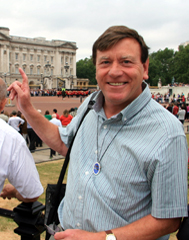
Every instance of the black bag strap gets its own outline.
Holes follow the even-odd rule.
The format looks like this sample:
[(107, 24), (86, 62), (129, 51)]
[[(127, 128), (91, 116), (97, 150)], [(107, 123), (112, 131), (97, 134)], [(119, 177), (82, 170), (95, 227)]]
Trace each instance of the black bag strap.
[(85, 117), (92, 108), (93, 104), (94, 106), (95, 101), (93, 100), (96, 95), (99, 92), (97, 92), (93, 94), (88, 104), (88, 105), (87, 109), (82, 118), (75, 134), (71, 142), (66, 155), (65, 160), (62, 167), (58, 181), (56, 187), (54, 195), (53, 193), (52, 206), (53, 206), (50, 210), (49, 215), (47, 221), (47, 225), (51, 223), (52, 223), (51, 220), (56, 212), (54, 211), (57, 211), (59, 203), (59, 196), (58, 198), (61, 188), (62, 184), (66, 171), (69, 161), (71, 149), (75, 138), (78, 131)]

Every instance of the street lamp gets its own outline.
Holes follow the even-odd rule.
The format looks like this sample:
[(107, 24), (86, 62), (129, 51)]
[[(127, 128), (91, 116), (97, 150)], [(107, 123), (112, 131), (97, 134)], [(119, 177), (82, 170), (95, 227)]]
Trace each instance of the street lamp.
[(71, 85), (71, 89), (73, 89), (74, 82), (73, 79), (73, 75), (70, 75)]
[(4, 73), (5, 81), (6, 84), (6, 73)]
[(41, 83), (43, 86), (44, 89), (44, 84), (43, 73), (41, 73)]

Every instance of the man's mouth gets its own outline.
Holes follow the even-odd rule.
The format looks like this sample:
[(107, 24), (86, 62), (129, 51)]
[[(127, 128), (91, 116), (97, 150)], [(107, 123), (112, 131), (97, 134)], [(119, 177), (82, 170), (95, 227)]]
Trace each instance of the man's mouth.
[(121, 86), (125, 84), (126, 84), (126, 82), (118, 83), (117, 82), (115, 83), (109, 82), (108, 84), (112, 86)]

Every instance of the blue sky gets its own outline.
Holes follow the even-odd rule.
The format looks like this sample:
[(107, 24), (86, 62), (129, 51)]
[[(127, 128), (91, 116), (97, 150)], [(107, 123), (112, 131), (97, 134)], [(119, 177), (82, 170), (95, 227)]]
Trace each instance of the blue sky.
[(4, 1), (0, 0), (1, 15), (0, 16), (0, 27), (8, 27), (11, 35), (27, 37), (44, 37), (48, 40), (57, 39), (72, 41), (76, 42), (78, 48), (77, 53), (77, 61), (91, 56), (92, 52), (91, 50), (94, 42), (102, 32), (106, 30), (109, 26), (116, 25), (125, 25), (138, 31), (144, 38), (147, 44), (150, 48), (150, 53), (167, 47), (176, 51), (179, 44), (189, 40), (189, 0), (161, 0), (157, 1), (151, 0), (134, 0), (130, 1), (126, 0), (84, 0), (80, 1), (76, 0), (34, 0), (30, 1), (20, 0), (15, 1), (11, 0)]

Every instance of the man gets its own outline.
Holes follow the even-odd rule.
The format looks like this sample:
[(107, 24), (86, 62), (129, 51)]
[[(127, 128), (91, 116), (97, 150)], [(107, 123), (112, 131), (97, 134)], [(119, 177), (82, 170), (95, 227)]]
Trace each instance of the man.
[[(1, 197), (10, 199), (14, 197), (21, 201), (28, 202), (33, 202), (37, 200), (39, 196), (43, 193), (43, 188), (40, 182), (39, 176), (33, 159), (26, 145), (24, 138), (13, 128), (8, 125), (4, 120), (0, 119), (0, 187)], [(0, 111), (2, 111), (7, 101), (6, 96), (6, 85), (4, 81), (0, 78)], [(4, 182), (7, 177), (11, 184), (7, 184), (3, 189)]]
[(8, 123), (8, 124), (14, 128), (15, 130), (19, 132), (20, 130), (20, 125), (21, 125), (25, 122), (24, 119), (21, 118), (17, 116), (17, 112), (15, 110), (13, 111), (12, 112), (12, 117), (9, 118)]
[[(58, 127), (62, 127), (61, 121), (58, 119), (57, 120), (57, 116), (56, 113), (55, 113), (53, 114), (52, 115), (52, 119), (49, 121), (52, 123), (58, 126)], [(56, 151), (54, 151), (54, 150), (50, 148), (50, 158), (53, 158), (53, 155), (56, 155)], [(54, 109), (53, 112), (55, 112), (54, 110), (56, 109)]]
[(61, 121), (58, 119), (57, 120), (57, 116), (54, 112), (54, 114), (52, 114), (52, 119), (49, 121), (52, 123), (58, 126), (58, 127), (62, 127)]
[[(170, 113), (159, 104), (151, 98), (151, 94), (147, 85), (143, 80), (148, 79), (148, 48), (143, 39), (136, 31), (123, 26), (114, 26), (106, 30), (93, 45), (93, 61), (96, 66), (96, 79), (101, 90), (96, 97), (96, 102), (91, 110), (85, 118), (75, 138), (70, 157), (66, 194), (59, 207), (59, 217), (61, 225), (66, 231), (54, 234), (55, 239), (89, 240), (116, 240), (128, 240), (132, 239), (149, 240), (156, 239), (167, 240), (170, 233), (178, 229), (181, 217), (187, 216), (187, 142), (181, 123)], [(32, 125), (35, 130), (49, 146), (65, 156), (71, 140), (87, 107), (90, 97), (85, 100), (78, 110), (77, 115), (66, 128), (58, 128), (39, 116), (30, 101), (28, 81), (24, 72), (20, 70), (24, 82), (15, 82), (7, 89), (11, 91), (11, 99), (17, 98), (18, 105)]]
[(59, 114), (57, 113), (57, 109), (53, 109), (53, 114), (56, 114), (56, 118), (59, 119)]
[(178, 113), (179, 109), (178, 104), (177, 102), (174, 102), (173, 113), (176, 117), (178, 117)]

